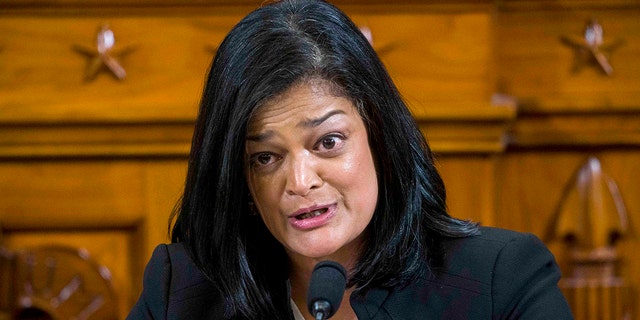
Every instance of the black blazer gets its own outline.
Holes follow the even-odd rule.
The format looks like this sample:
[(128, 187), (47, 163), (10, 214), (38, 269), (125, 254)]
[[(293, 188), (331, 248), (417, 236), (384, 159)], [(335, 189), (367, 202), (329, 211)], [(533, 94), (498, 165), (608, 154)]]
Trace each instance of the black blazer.
[[(408, 286), (391, 290), (372, 289), (363, 296), (351, 295), (350, 302), (359, 319), (522, 319), (573, 319), (568, 305), (557, 285), (560, 273), (554, 258), (541, 241), (533, 235), (493, 228), (482, 227), (480, 236), (444, 241), (446, 255), (440, 266), (432, 267), (430, 272)], [(219, 292), (198, 270), (192, 262), (181, 244), (158, 245), (146, 268), (143, 283), (144, 289), (137, 303), (131, 311), (127, 319), (223, 319), (224, 299)]]

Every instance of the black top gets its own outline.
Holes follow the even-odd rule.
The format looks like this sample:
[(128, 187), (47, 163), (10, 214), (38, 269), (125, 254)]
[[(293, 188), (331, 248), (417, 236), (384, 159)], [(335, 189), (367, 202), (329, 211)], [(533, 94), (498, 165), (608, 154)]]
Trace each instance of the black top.
[[(553, 256), (539, 239), (533, 235), (493, 228), (482, 227), (480, 235), (466, 238), (447, 240), (442, 244), (446, 254), (440, 266), (432, 266), (430, 271), (408, 286), (391, 290), (381, 289), (371, 289), (363, 296), (353, 294), (349, 302), (360, 320), (373, 319), (450, 319), (573, 319), (568, 305), (557, 285), (561, 275)], [(223, 319), (224, 300), (219, 291), (197, 269), (181, 244), (158, 245), (146, 268), (143, 282), (144, 288), (139, 300), (126, 319)]]

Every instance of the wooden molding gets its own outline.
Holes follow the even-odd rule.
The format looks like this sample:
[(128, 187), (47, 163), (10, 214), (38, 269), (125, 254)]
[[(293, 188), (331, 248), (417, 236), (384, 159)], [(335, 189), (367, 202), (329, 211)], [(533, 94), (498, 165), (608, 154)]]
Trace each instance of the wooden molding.
[(509, 135), (509, 146), (517, 148), (566, 147), (613, 146), (640, 146), (640, 110), (600, 112), (579, 112), (525, 114), (519, 115), (518, 120), (514, 125)]
[(497, 2), (496, 5), (500, 10), (507, 11), (552, 10), (581, 9), (598, 9), (609, 8), (632, 7), (639, 7), (640, 2), (633, 0), (541, 0), (506, 0)]
[(74, 124), (33, 124), (7, 125), (0, 127), (0, 159), (23, 158), (93, 157), (186, 157), (189, 153), (193, 124), (189, 122), (178, 122), (176, 123), (134, 123), (126, 124), (120, 123)]
[[(24, 123), (6, 123), (0, 127), (0, 159), (41, 158), (80, 158), (103, 157), (116, 158), (147, 157), (173, 157), (186, 158), (189, 154), (193, 125), (193, 121), (163, 122), (162, 121), (147, 122), (117, 123), (112, 122)], [(441, 111), (435, 110), (428, 114), (416, 115), (417, 122), (428, 139), (432, 149), (438, 153), (493, 153), (503, 151), (506, 145), (506, 133), (516, 114), (515, 109), (510, 107), (489, 107), (485, 108)]]
[[(168, 7), (172, 6), (189, 7), (214, 6), (258, 6), (265, 2), (260, 0), (191, 0), (187, 1), (179, 0), (119, 0), (99, 1), (95, 0), (91, 1), (81, 0), (33, 0), (29, 1), (15, 0), (5, 0), (0, 4), (0, 8), (4, 7), (85, 7), (132, 7), (155, 6), (164, 6)], [(431, 5), (460, 5), (489, 4), (493, 2), (489, 0), (434, 0), (427, 3)], [(387, 5), (390, 3), (385, 0), (333, 0), (329, 2), (339, 5)], [(393, 3), (399, 5), (412, 4), (425, 4), (425, 0), (398, 0)]]
[(477, 108), (435, 108), (426, 114), (414, 113), (421, 130), (426, 137), (432, 150), (437, 153), (459, 154), (499, 153), (505, 150), (507, 143), (507, 135), (509, 129), (516, 118), (516, 107), (511, 105), (492, 106)]
[[(95, 0), (91, 1), (81, 0), (33, 0), (29, 1), (17, 0), (4, 0), (0, 7), (86, 7), (132, 7), (155, 6), (179, 6), (183, 7), (220, 6), (237, 6), (241, 5), (254, 6), (258, 6), (264, 2), (260, 0), (191, 0), (187, 1), (175, 0), (119, 0), (99, 1)], [(541, 1), (531, 0), (506, 0), (502, 1), (480, 0), (433, 0), (429, 1), (419, 0), (398, 0), (393, 3), (395, 5), (418, 4), (441, 5), (466, 5), (493, 4), (502, 8), (544, 8), (591, 7), (631, 6), (640, 4), (635, 0), (545, 0)], [(331, 0), (331, 2), (337, 5), (387, 5), (390, 3), (385, 0)]]

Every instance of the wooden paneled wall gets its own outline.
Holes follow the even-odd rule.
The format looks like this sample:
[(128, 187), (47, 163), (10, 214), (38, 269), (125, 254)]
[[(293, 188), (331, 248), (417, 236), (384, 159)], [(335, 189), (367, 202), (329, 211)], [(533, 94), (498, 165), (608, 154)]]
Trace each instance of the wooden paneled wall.
[[(453, 215), (492, 225), (538, 234), (549, 245), (560, 263), (567, 280), (582, 278), (575, 243), (590, 235), (554, 234), (554, 227), (563, 211), (626, 217), (627, 231), (604, 245), (613, 269), (610, 275), (630, 291), (617, 295), (599, 279), (584, 291), (567, 290), (578, 319), (617, 319), (640, 300), (634, 293), (640, 283), (640, 261), (633, 256), (640, 248), (638, 239), (640, 206), (640, 63), (640, 4), (633, 0), (599, 1), (456, 0), (424, 1), (417, 0), (387, 1), (335, 0), (360, 26), (371, 33), (372, 42), (403, 94), (438, 157), (438, 164), (448, 187), (448, 205)], [(55, 246), (77, 250), (82, 258), (109, 271), (107, 278), (116, 301), (109, 305), (122, 320), (140, 292), (143, 267), (156, 244), (167, 241), (167, 221), (183, 185), (192, 128), (205, 73), (218, 43), (235, 22), (262, 1), (190, 1), (124, 0), (103, 1), (58, 0), (54, 1), (3, 1), (0, 6), (0, 232), (0, 319), (27, 303), (57, 315), (69, 315), (80, 310), (49, 303), (61, 287), (46, 284), (46, 274), (59, 274), (59, 270), (29, 254), (38, 248)], [(619, 192), (625, 215), (620, 215), (619, 207), (594, 210), (600, 198), (595, 192), (583, 197), (588, 205), (568, 206), (579, 171), (589, 159), (597, 159), (603, 173)], [(107, 68), (92, 69), (97, 30), (106, 25), (116, 36), (111, 54), (127, 73), (120, 80)], [(589, 50), (579, 51), (587, 22), (595, 18), (604, 32), (604, 42), (597, 47), (613, 70), (608, 76)], [(35, 270), (30, 289), (9, 275), (14, 269)], [(598, 253), (602, 247), (579, 247), (579, 252)], [(586, 231), (605, 232), (596, 221)], [(592, 299), (589, 292), (596, 292), (607, 299)]]

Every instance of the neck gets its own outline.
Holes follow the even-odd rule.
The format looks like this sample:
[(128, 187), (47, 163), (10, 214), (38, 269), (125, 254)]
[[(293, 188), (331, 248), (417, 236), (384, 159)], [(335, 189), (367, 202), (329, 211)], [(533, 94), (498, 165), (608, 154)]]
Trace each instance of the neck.
[(347, 244), (338, 250), (329, 255), (320, 257), (308, 257), (286, 249), (289, 258), (290, 270), (290, 274), (289, 276), (291, 281), (302, 281), (308, 284), (313, 269), (317, 263), (326, 260), (332, 260), (342, 265), (349, 273), (355, 266), (358, 260), (361, 250), (363, 244), (362, 237), (359, 238)]

